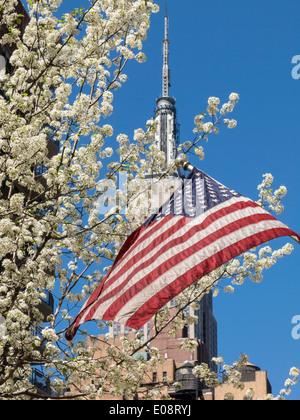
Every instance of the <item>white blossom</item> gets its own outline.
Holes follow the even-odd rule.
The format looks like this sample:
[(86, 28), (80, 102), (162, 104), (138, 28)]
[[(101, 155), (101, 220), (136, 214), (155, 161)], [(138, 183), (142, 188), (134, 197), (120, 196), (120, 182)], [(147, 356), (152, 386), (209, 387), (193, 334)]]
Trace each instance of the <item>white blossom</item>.
[[(83, 328), (72, 343), (65, 342), (64, 333), (85, 299), (96, 289), (113, 262), (121, 245), (136, 226), (140, 226), (149, 210), (145, 189), (145, 173), (174, 173), (174, 163), (167, 167), (164, 154), (154, 143), (157, 124), (152, 120), (148, 121), (145, 129), (136, 129), (132, 138), (127, 134), (117, 133), (106, 118), (112, 114), (117, 96), (115, 92), (129, 78), (124, 72), (129, 60), (144, 62), (143, 43), (147, 38), (151, 15), (160, 9), (150, 0), (93, 0), (80, 9), (75, 9), (60, 16), (61, 0), (31, 0), (28, 4), (31, 19), (24, 31), (22, 40), (14, 0), (6, 0), (2, 5), (1, 24), (12, 29), (0, 39), (1, 46), (8, 45), (11, 49), (12, 74), (0, 73), (0, 86), (5, 95), (0, 95), (0, 180), (8, 192), (0, 196), (0, 250), (1, 270), (0, 305), (0, 399), (47, 398), (36, 392), (31, 383), (32, 361), (42, 366), (55, 392), (55, 398), (68, 399), (69, 394), (61, 395), (66, 389), (71, 389), (70, 397), (102, 398), (109, 394), (132, 400), (149, 378), (149, 372), (157, 371), (164, 359), (150, 341), (146, 347), (140, 334), (116, 343), (114, 336), (93, 337)], [(161, 333), (168, 323), (169, 334), (175, 337), (177, 331), (197, 323), (197, 317), (186, 311), (187, 306), (197, 311), (201, 297), (219, 287), (230, 293), (247, 278), (261, 282), (263, 270), (274, 265), (278, 259), (292, 252), (293, 247), (288, 244), (279, 250), (263, 249), (249, 252), (203, 277), (176, 298), (178, 312), (172, 319), (169, 307), (164, 308), (156, 315), (153, 339)], [(233, 129), (237, 124), (236, 120), (224, 118), (232, 113), (240, 97), (233, 92), (224, 105), (215, 95), (208, 99), (207, 115), (201, 112), (195, 118), (195, 140), (188, 139), (179, 146), (182, 153), (193, 151), (202, 160), (206, 156), (201, 141), (219, 133), (224, 124)], [(240, 387), (239, 369), (245, 358), (233, 366), (225, 365), (223, 357), (214, 361), (222, 372), (212, 372), (207, 365), (196, 366), (193, 373), (212, 386), (218, 386), (223, 372), (229, 382)], [(281, 201), (288, 191), (283, 185), (272, 193), (273, 176), (266, 174), (259, 188), (261, 204), (271, 206), (278, 212), (283, 211)], [(148, 390), (146, 398), (161, 398), (169, 384), (165, 382)], [(45, 318), (40, 307), (50, 294), (55, 301), (53, 313)], [(185, 339), (180, 346), (183, 350), (194, 352), (198, 345), (196, 340)], [(299, 376), (299, 371), (295, 367), (291, 371), (292, 379), (286, 383), (286, 395)], [(136, 357), (139, 351), (148, 351), (151, 359), (146, 363)], [(117, 181), (125, 172), (128, 189), (125, 193)], [(98, 340), (105, 346), (104, 356), (99, 353)], [(49, 154), (49, 146), (57, 152)]]
[(232, 119), (232, 120), (229, 121), (227, 125), (229, 129), (232, 129), (236, 127), (237, 125), (237, 121)]

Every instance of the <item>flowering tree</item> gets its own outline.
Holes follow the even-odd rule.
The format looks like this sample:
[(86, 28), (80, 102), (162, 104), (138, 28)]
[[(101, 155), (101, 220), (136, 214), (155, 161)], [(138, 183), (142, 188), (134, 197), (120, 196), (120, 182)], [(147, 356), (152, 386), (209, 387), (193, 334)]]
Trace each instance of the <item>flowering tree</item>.
[[(150, 14), (158, 11), (158, 7), (150, 0), (90, 0), (85, 7), (57, 17), (62, 0), (28, 0), (30, 20), (22, 36), (18, 22), (20, 17), (15, 10), (17, 0), (0, 0), (1, 26), (7, 28), (0, 45), (14, 46), (10, 60), (13, 70), (12, 74), (0, 73), (0, 176), (1, 186), (0, 209), (0, 399), (95, 398), (112, 392), (124, 398), (132, 398), (137, 394), (141, 384), (147, 382), (148, 369), (155, 369), (161, 358), (156, 349), (151, 349), (151, 361), (147, 364), (134, 358), (134, 354), (147, 345), (151, 347), (151, 339), (146, 345), (139, 334), (131, 341), (125, 338), (119, 348), (107, 343), (106, 357), (96, 358), (98, 337), (86, 342), (87, 332), (82, 330), (72, 344), (64, 340), (64, 332), (78, 309), (103, 278), (104, 266), (115, 258), (120, 245), (131, 231), (143, 221), (143, 214), (135, 213), (130, 203), (137, 198), (135, 187), (124, 193), (117, 185), (118, 174), (124, 171), (137, 189), (148, 171), (171, 174), (175, 166), (166, 167), (163, 154), (152, 145), (156, 128), (151, 120), (145, 130), (136, 130), (133, 140), (122, 134), (117, 135), (118, 151), (108, 147), (110, 138), (114, 136), (113, 129), (104, 119), (113, 113), (114, 92), (127, 80), (124, 70), (128, 60), (145, 61), (142, 48), (150, 22)], [(166, 327), (171, 335), (184, 326), (198, 321), (195, 317), (183, 317), (182, 313), (188, 305), (198, 308), (198, 300), (224, 282), (225, 291), (232, 293), (234, 286), (240, 285), (249, 277), (254, 281), (261, 282), (263, 271), (276, 263), (277, 259), (292, 252), (292, 246), (288, 244), (280, 250), (272, 251), (270, 247), (248, 252), (202, 279), (178, 297), (178, 313), (171, 318), (167, 307), (157, 314), (152, 339)], [(237, 125), (236, 121), (226, 118), (240, 98), (233, 93), (219, 111), (219, 98), (209, 98), (207, 111), (211, 121), (205, 122), (205, 113), (196, 116), (195, 140), (181, 145), (179, 153), (187, 153), (192, 150), (203, 160), (204, 150), (200, 143), (224, 125), (231, 129)], [(272, 191), (273, 178), (268, 173), (259, 187), (261, 204), (278, 213), (283, 211), (281, 200), (286, 193), (285, 187)], [(42, 366), (54, 391), (50, 396), (39, 393), (31, 382), (32, 365)], [(47, 291), (55, 295), (55, 312), (45, 321), (39, 306)], [(111, 186), (116, 189), (115, 205), (102, 216), (99, 211), (99, 202), (110, 198), (106, 193)], [(201, 380), (220, 382), (204, 365), (194, 370)], [(225, 366), (229, 378), (239, 386), (238, 364), (230, 368)], [(146, 398), (158, 398), (163, 390), (161, 385), (148, 390)], [(299, 371), (294, 369), (283, 396), (298, 379)], [(48, 152), (52, 143), (59, 145), (59, 152), (53, 155)], [(182, 348), (193, 350), (194, 342), (186, 339)]]

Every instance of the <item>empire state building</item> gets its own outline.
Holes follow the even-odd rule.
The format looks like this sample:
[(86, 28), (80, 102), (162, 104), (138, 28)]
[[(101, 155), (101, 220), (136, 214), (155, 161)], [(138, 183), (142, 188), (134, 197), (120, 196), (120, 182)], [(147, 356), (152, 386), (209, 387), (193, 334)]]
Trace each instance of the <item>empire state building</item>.
[[(162, 97), (156, 101), (157, 105), (155, 112), (155, 121), (157, 124), (157, 129), (155, 137), (155, 144), (165, 155), (167, 166), (177, 158), (177, 148), (179, 143), (180, 127), (177, 120), (177, 111), (175, 106), (176, 102), (175, 99), (170, 97), (169, 90), (171, 86), (171, 72), (169, 66), (169, 20), (166, 8), (165, 21), (165, 36), (163, 42), (163, 50)], [(198, 317), (198, 323), (185, 329), (179, 335), (178, 340), (185, 338), (195, 339), (196, 341), (205, 345), (208, 361), (217, 356), (217, 323), (213, 314), (213, 300), (211, 292), (203, 298), (199, 303), (199, 308), (196, 312), (189, 308), (185, 312)], [(175, 346), (179, 347), (180, 343), (171, 343), (164, 333), (161, 341), (156, 339), (153, 343), (165, 357), (175, 357), (169, 346)], [(110, 333), (116, 337), (120, 335), (127, 335), (132, 331), (129, 327), (114, 323), (110, 328)], [(163, 184), (165, 190), (170, 190), (169, 186), (173, 185), (176, 189), (183, 181), (177, 172), (164, 181)], [(153, 325), (153, 321), (149, 321), (141, 330), (144, 336), (144, 340), (148, 341), (150, 337)], [(164, 198), (165, 194), (161, 196), (158, 193), (155, 198), (156, 202), (151, 204), (152, 208), (160, 208), (170, 196)], [(159, 184), (159, 174), (147, 176), (149, 183)], [(175, 311), (176, 303), (176, 298), (169, 303), (171, 311)], [(198, 356), (198, 360), (194, 360), (197, 364), (202, 361)], [(178, 358), (180, 353), (176, 353), (176, 359)], [(212, 364), (211, 368), (215, 369)], [(173, 359), (177, 362), (181, 361)]]

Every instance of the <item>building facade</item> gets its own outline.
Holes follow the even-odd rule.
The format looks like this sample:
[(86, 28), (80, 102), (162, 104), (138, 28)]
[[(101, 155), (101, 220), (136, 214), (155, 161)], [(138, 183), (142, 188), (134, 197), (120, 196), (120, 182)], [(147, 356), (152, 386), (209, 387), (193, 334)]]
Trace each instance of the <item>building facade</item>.
[[(28, 360), (28, 362), (32, 367), (32, 371), (31, 382), (40, 393), (47, 395), (51, 393), (50, 383), (41, 370), (42, 368), (38, 361)], [(10, 62), (11, 57), (16, 48), (16, 45), (0, 45), (0, 71), (4, 71), (9, 74), (13, 74), (15, 69)], [(54, 296), (48, 291), (44, 291), (45, 297), (38, 306), (39, 311), (43, 316), (44, 321), (46, 322), (49, 315), (53, 314), (54, 310)], [(18, 0), (15, 9), (19, 16), (18, 25), (22, 36), (30, 20), (30, 18), (25, 8), (20, 0)], [(50, 158), (58, 154), (59, 150), (58, 144), (49, 139), (47, 146), (48, 157)], [(45, 186), (46, 184), (42, 173), (47, 169), (44, 167), (38, 167), (32, 170), (35, 171), (36, 180)], [(23, 193), (27, 198), (30, 193), (25, 187), (16, 182), (13, 189), (12, 194)], [(0, 186), (2, 197), (8, 197), (9, 191), (5, 179)], [(7, 33), (7, 29), (4, 25), (0, 25), (0, 39)], [(0, 89), (0, 94), (7, 100), (6, 92)], [(35, 332), (36, 336), (41, 336), (41, 331), (38, 327)], [(43, 348), (39, 349), (42, 354)], [(1, 272), (1, 261), (0, 263), (0, 274)], [(4, 152), (0, 150), (0, 154)]]
[(208, 353), (210, 367), (215, 371), (216, 367), (211, 361), (213, 357), (217, 357), (218, 353), (218, 331), (217, 322), (214, 316), (213, 311), (213, 296), (211, 292), (209, 294), (205, 295), (199, 303), (200, 309), (192, 313), (198, 317), (198, 323), (191, 327), (191, 331), (190, 335), (195, 337), (200, 340), (206, 345)]
[[(10, 58), (15, 48), (16, 47), (12, 46), (4, 45), (5, 46), (0, 45), (0, 71), (5, 69), (7, 73), (11, 73), (13, 72), (13, 68), (10, 63)], [(26, 26), (29, 22), (29, 18), (28, 14), (21, 1), (19, 0), (18, 1), (16, 7), (16, 11), (20, 16), (20, 22), (19, 27), (21, 31), (22, 35), (23, 34)], [(7, 32), (7, 28), (3, 25), (1, 25), (0, 28), (0, 38), (2, 38), (4, 34), (8, 33)]]
[[(247, 390), (252, 390), (252, 395), (251, 399), (255, 400), (262, 399), (267, 395), (272, 393), (272, 388), (268, 379), (267, 372), (262, 370), (258, 367), (250, 363), (249, 362), (246, 366), (241, 369), (242, 376), (241, 381), (244, 385), (244, 390), (239, 390), (235, 389), (232, 385), (224, 383), (223, 385), (219, 387), (214, 390), (214, 400), (244, 400)], [(206, 397), (209, 397), (208, 393)]]

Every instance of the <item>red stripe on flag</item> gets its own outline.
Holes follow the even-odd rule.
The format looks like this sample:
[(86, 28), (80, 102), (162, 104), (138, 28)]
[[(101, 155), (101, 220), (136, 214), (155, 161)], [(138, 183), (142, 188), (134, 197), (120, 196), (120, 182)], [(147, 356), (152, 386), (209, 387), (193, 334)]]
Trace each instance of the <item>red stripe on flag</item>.
[[(72, 338), (71, 338), (71, 334), (68, 339), (71, 339), (75, 336), (76, 332), (80, 326), (81, 322), (88, 312), (98, 299), (101, 294), (104, 290), (104, 286), (107, 290), (107, 281), (111, 275), (112, 271), (116, 269), (118, 264), (128, 251), (128, 250), (132, 251), (143, 241), (160, 229), (166, 223), (173, 217), (169, 216), (164, 218), (160, 221), (155, 223), (149, 227), (142, 226), (132, 233), (127, 239), (121, 249), (109, 272), (101, 282), (90, 297), (73, 322), (72, 333)], [(145, 230), (149, 231), (144, 235)], [(140, 239), (141, 235), (143, 237)]]
[[(74, 326), (80, 325), (81, 321), (86, 315), (88, 311), (95, 312), (100, 304), (112, 297), (120, 291), (124, 284), (115, 289), (98, 302), (100, 295), (104, 292), (129, 269), (140, 261), (143, 257), (147, 255), (161, 243), (165, 241), (188, 223), (191, 219), (184, 218), (178, 219), (177, 223), (168, 229), (154, 241), (145, 248), (143, 248), (138, 254), (133, 254), (136, 248), (148, 239), (174, 217), (170, 215), (150, 228), (141, 227), (136, 231), (127, 239), (122, 248), (110, 271), (105, 278), (97, 288), (89, 299), (85, 306), (74, 321)], [(250, 200), (246, 202), (242, 201), (221, 209), (210, 215), (202, 222), (200, 230), (206, 228), (218, 219), (236, 211), (248, 208), (254, 208), (261, 207)], [(124, 256), (130, 260), (123, 266), (121, 270), (118, 270), (118, 264)], [(181, 237), (181, 242), (192, 235), (186, 234), (185, 237)], [(138, 271), (137, 267), (131, 275), (132, 276)], [(90, 319), (91, 315), (87, 314), (86, 321)], [(143, 234), (148, 228), (149, 232)], [(171, 247), (169, 242), (167, 248)], [(91, 307), (96, 304), (95, 308)], [(141, 240), (139, 237), (142, 235)]]
[[(135, 244), (142, 232), (145, 228), (142, 226), (139, 228), (128, 237), (121, 249), (109, 272), (101, 282), (87, 301), (85, 305), (81, 310), (81, 311), (75, 319), (73, 323), (73, 331), (77, 330), (82, 320), (90, 308), (98, 299), (100, 295), (103, 291), (103, 287), (104, 287), (107, 279), (110, 275), (112, 269), (115, 267), (131, 246)], [(75, 334), (77, 332), (74, 332), (74, 336)]]
[(227, 262), (246, 251), (254, 247), (262, 244), (278, 237), (285, 236), (290, 236), (295, 233), (287, 228), (276, 228), (256, 234), (250, 237), (243, 239), (223, 250), (217, 253), (188, 271), (178, 278), (171, 284), (164, 288), (151, 298), (139, 309), (135, 313), (128, 321), (126, 325), (136, 330), (138, 330), (151, 319), (151, 317), (167, 304), (171, 300), (180, 294), (186, 288), (190, 286), (202, 277), (206, 275)]
[[(102, 291), (103, 292), (107, 290), (124, 274), (132, 267), (136, 266), (134, 270), (130, 275), (131, 277), (141, 268), (137, 264), (154, 249), (173, 235), (186, 225), (192, 219), (187, 218), (183, 219), (179, 219), (177, 223), (172, 226), (161, 235), (154, 239), (151, 243), (136, 254), (133, 253), (137, 246), (135, 243), (126, 256), (128, 260), (120, 270), (117, 270), (118, 267), (110, 271), (110, 277), (107, 279)], [(238, 210), (242, 210), (248, 208), (257, 208), (261, 206), (251, 201), (242, 201), (221, 209), (206, 217), (203, 222), (193, 226), (191, 230), (186, 233), (182, 236), (176, 238), (168, 242), (163, 248), (159, 249), (159, 253), (163, 253), (166, 250), (189, 238), (207, 227), (220, 218), (228, 215)], [(151, 235), (147, 235), (147, 239)], [(140, 243), (137, 245), (141, 245), (141, 241)], [(154, 256), (151, 261), (155, 258)]]
[[(155, 231), (147, 232), (137, 243), (133, 243), (128, 253), (125, 257), (126, 258), (126, 262), (122, 268), (118, 271), (118, 266), (113, 266), (110, 272), (110, 278), (106, 282), (105, 286), (103, 290), (104, 291), (111, 287), (115, 281), (119, 278), (121, 274), (127, 271), (137, 263), (145, 256), (154, 248), (167, 239), (172, 235), (185, 226), (190, 220), (186, 218), (181, 218), (172, 226), (152, 241), (147, 247), (143, 248), (138, 253), (134, 254), (134, 252), (138, 246), (142, 245), (146, 240), (152, 237), (155, 232), (162, 228), (163, 225), (167, 223), (170, 219), (174, 220), (174, 216), (167, 216), (163, 221), (158, 227), (155, 227)], [(144, 227), (143, 229), (149, 229)], [(112, 273), (116, 272), (116, 274)]]
[[(123, 306), (127, 303), (137, 294), (163, 274), (168, 272), (173, 267), (220, 238), (242, 228), (262, 221), (277, 220), (267, 212), (266, 214), (261, 214), (249, 216), (245, 218), (240, 219), (225, 226), (212, 233), (187, 249), (169, 258), (148, 274), (132, 286), (117, 299), (113, 303), (107, 311), (103, 315), (103, 319), (110, 320), (114, 319), (117, 314)], [(99, 306), (107, 300), (123, 290), (137, 272), (141, 272), (151, 265), (157, 259), (157, 255), (154, 255), (153, 257), (136, 268), (124, 282), (107, 295), (99, 299), (87, 317), (91, 318)], [(185, 234), (183, 238), (177, 238), (172, 241), (172, 243), (165, 246), (163, 251), (158, 252), (160, 255), (186, 240), (191, 237), (190, 231)], [(197, 225), (193, 227), (193, 235), (202, 229), (202, 225)]]

